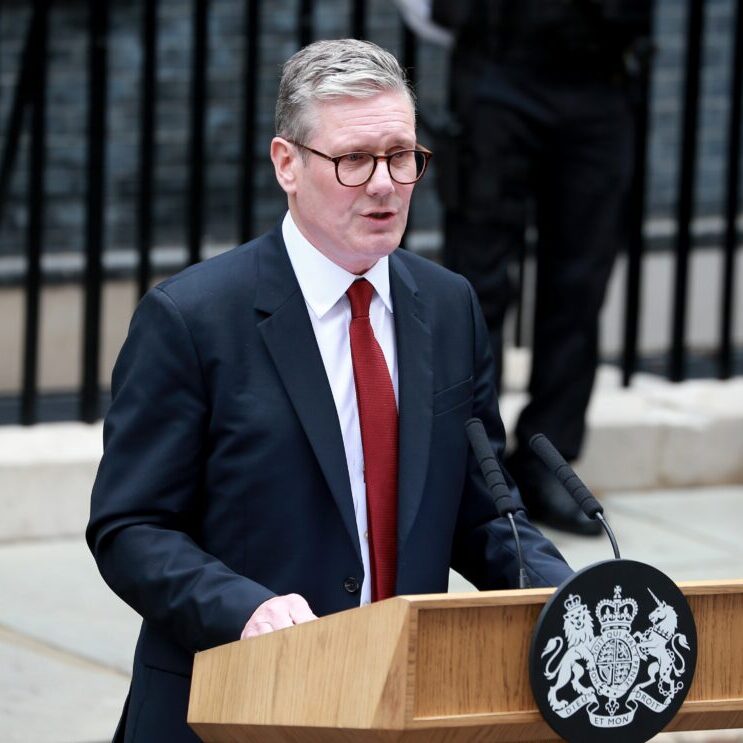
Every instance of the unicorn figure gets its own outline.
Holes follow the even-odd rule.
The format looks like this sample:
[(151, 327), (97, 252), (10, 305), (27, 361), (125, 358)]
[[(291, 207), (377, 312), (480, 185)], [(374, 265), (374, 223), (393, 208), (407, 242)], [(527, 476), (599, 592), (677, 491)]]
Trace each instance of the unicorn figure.
[(674, 677), (682, 675), (685, 670), (685, 661), (678, 648), (690, 650), (686, 635), (677, 632), (678, 617), (675, 609), (664, 601), (659, 600), (648, 587), (649, 592), (657, 605), (649, 615), (651, 626), (642, 633), (636, 631), (633, 636), (637, 643), (637, 649), (642, 659), (655, 658), (648, 666), (648, 680), (636, 687), (641, 689), (654, 683), (658, 678), (657, 689), (663, 697), (673, 698), (678, 691), (683, 688), (683, 683), (674, 681)]

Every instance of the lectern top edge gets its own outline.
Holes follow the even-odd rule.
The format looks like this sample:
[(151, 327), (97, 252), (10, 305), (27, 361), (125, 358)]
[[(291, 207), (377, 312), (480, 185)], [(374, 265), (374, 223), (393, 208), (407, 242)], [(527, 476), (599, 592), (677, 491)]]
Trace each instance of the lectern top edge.
[(554, 592), (555, 588), (541, 588), (537, 589), (512, 589), (506, 590), (450, 593), (403, 595), (388, 600), (393, 601), (402, 599), (412, 606), (431, 608), (457, 608), (502, 605), (543, 604), (550, 595)]
[(697, 595), (729, 593), (739, 593), (743, 592), (743, 578), (732, 578), (721, 580), (706, 580), (680, 581), (676, 583), (683, 591), (687, 595)]
[[(388, 600), (393, 601), (403, 600), (411, 605), (429, 608), (455, 608), (503, 605), (536, 604), (544, 603), (554, 592), (555, 588), (538, 588), (536, 589), (513, 589), (494, 591), (402, 595)], [(679, 581), (676, 583), (686, 595), (699, 595), (743, 592), (743, 578), (732, 578), (721, 580), (701, 580)]]

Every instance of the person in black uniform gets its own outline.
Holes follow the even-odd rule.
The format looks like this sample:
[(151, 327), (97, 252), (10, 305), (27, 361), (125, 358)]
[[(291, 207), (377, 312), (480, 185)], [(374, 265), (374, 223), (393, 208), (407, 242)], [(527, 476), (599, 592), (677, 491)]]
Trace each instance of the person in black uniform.
[(652, 7), (650, 0), (473, 0), (454, 3), (433, 0), (432, 20), (455, 34), (451, 60), (451, 106), (459, 131), (446, 159), (456, 166), (439, 174), (440, 191), (446, 210), (444, 263), (467, 277), (476, 288), (489, 328), (494, 352), (502, 367), (503, 319), (516, 293), (509, 274), (523, 247), (528, 212), (532, 207), (537, 230), (537, 295), (529, 401), (516, 424), (516, 449), (507, 463), (534, 518), (554, 527), (582, 534), (598, 533), (601, 525), (586, 518), (559, 484), (530, 453), (527, 441), (537, 432), (545, 433), (568, 461), (578, 458), (584, 436), (586, 412), (597, 367), (598, 319), (615, 256), (624, 242), (633, 157), (633, 120), (629, 63), (646, 44)]

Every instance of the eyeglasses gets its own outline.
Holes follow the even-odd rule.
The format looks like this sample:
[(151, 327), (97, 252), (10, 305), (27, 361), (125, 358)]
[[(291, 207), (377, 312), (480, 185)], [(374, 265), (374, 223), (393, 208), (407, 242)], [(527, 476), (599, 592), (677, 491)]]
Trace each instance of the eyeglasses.
[(287, 140), (292, 144), (333, 163), (335, 167), (336, 178), (341, 185), (349, 187), (356, 187), (366, 184), (373, 176), (379, 160), (386, 161), (389, 174), (391, 179), (399, 184), (406, 185), (417, 182), (425, 173), (428, 163), (433, 153), (425, 148), (399, 150), (388, 155), (375, 155), (364, 152), (353, 152), (335, 156), (330, 156), (300, 143), (291, 140)]

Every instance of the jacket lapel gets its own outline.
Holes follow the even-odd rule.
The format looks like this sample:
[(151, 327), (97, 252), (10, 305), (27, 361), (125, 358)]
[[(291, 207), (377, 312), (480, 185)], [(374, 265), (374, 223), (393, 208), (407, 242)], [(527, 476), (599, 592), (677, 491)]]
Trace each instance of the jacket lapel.
[(258, 327), (301, 424), (308, 438), (347, 529), (351, 537), (360, 561), (360, 548), (344, 447), (334, 401), (305, 302), (292, 268), (278, 228), (270, 234), (260, 250), (255, 308), (268, 316), (258, 323)]
[(400, 257), (394, 252), (390, 257), (390, 279), (394, 310), (398, 364), (399, 402), (399, 463), (398, 486), (398, 551), (402, 550), (417, 515), (423, 495), (428, 464), (432, 423), (433, 374), (431, 333), (425, 307), (419, 295), (415, 281)]

